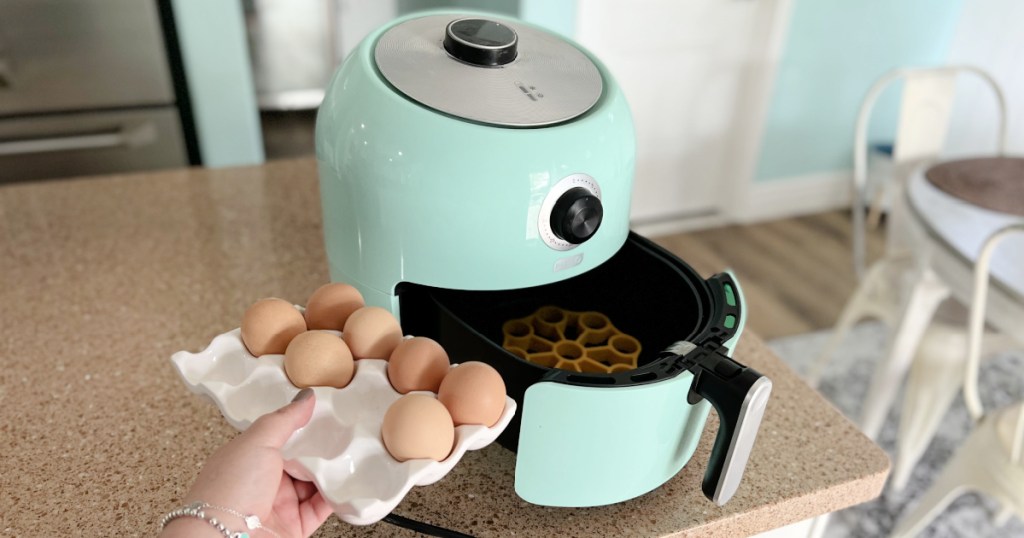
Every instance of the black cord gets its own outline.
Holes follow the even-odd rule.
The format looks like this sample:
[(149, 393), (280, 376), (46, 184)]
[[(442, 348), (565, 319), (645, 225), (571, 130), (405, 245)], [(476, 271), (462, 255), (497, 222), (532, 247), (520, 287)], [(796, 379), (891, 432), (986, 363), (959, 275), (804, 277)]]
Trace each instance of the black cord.
[(384, 517), (382, 521), (417, 532), (424, 534), (441, 538), (474, 538), (473, 536), (456, 531), (421, 522), (391, 513)]

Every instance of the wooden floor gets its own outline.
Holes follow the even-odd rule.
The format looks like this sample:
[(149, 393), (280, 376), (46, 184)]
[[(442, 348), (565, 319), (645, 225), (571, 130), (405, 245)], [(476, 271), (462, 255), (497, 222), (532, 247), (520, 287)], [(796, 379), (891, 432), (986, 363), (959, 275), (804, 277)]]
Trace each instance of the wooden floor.
[[(850, 211), (835, 211), (821, 214), (740, 226), (732, 226), (652, 238), (658, 243), (680, 257), (706, 277), (730, 267), (740, 279), (748, 307), (747, 327), (767, 339), (829, 328), (834, 324), (841, 309), (857, 285), (852, 266)], [(875, 257), (881, 252), (884, 240), (882, 233), (869, 234), (868, 243), (869, 253)]]

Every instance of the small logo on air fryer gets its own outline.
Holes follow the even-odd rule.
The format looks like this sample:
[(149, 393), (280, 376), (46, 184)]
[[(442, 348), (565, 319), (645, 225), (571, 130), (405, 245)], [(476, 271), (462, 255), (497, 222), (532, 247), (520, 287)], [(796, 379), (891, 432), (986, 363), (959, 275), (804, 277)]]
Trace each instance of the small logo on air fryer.
[(534, 101), (538, 101), (538, 100), (543, 98), (545, 94), (538, 92), (536, 86), (529, 86), (521, 82), (514, 82), (518, 88), (529, 98)]
[(554, 272), (560, 271), (574, 267), (580, 264), (583, 260), (583, 252), (575, 255), (562, 258), (556, 261), (553, 268)]

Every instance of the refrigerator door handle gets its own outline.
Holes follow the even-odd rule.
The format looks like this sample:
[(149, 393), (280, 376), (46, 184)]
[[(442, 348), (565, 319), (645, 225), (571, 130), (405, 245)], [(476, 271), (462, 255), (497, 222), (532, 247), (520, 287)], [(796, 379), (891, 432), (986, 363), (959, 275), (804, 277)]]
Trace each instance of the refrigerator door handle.
[(4, 141), (0, 141), (0, 156), (20, 155), (38, 153), (45, 153), (75, 150), (122, 147), (136, 147), (150, 144), (156, 141), (158, 136), (156, 126), (149, 122), (132, 125), (124, 125), (119, 128), (109, 131), (84, 134)]

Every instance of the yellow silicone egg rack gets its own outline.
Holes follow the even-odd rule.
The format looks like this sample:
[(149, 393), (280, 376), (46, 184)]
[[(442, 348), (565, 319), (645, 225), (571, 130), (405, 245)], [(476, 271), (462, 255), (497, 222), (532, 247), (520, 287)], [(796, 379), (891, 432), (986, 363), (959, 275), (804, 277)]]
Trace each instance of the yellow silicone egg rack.
[(584, 373), (610, 373), (636, 369), (641, 347), (637, 339), (618, 330), (604, 314), (592, 311), (582, 312), (569, 311), (555, 306), (543, 306), (532, 315), (507, 321), (503, 325), (503, 348), (525, 360), (542, 366)]

